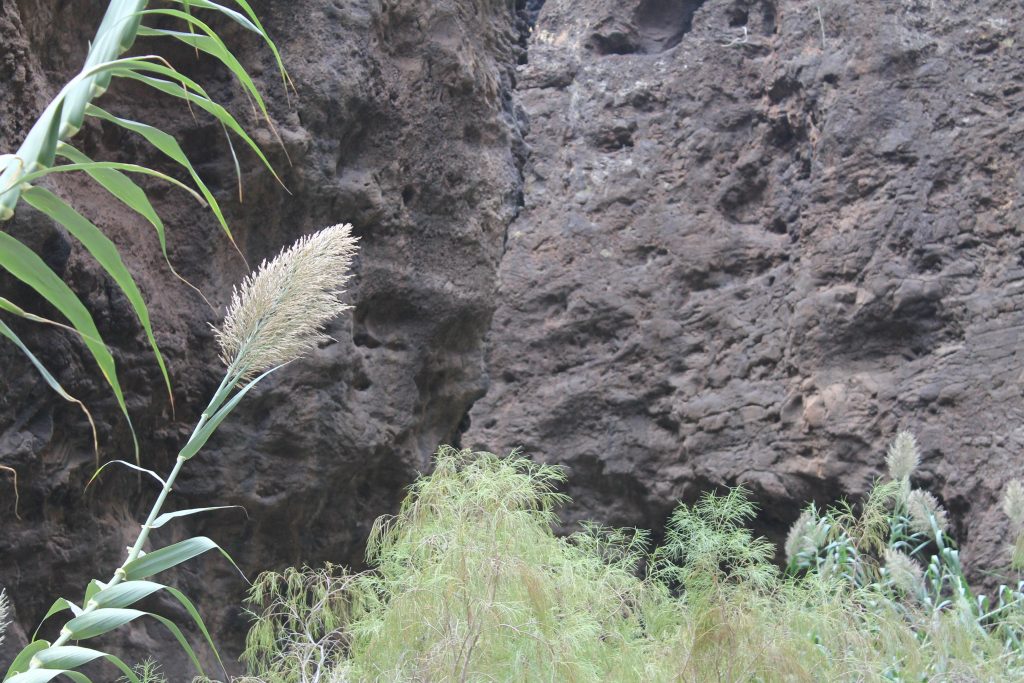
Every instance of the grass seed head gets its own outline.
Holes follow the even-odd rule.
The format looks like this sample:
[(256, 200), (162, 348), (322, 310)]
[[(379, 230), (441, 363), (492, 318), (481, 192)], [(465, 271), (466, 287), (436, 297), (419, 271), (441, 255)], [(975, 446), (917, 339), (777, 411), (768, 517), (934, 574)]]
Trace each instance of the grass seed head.
[(895, 481), (907, 480), (919, 464), (920, 460), (919, 449), (915, 437), (908, 431), (900, 431), (889, 447), (886, 457), (886, 464), (891, 478)]
[(948, 518), (946, 512), (931, 493), (916, 488), (909, 495), (907, 499), (907, 509), (910, 515), (912, 528), (919, 533), (929, 535), (933, 534), (932, 518), (939, 532), (945, 532), (948, 527)]
[(812, 553), (817, 551), (823, 540), (817, 516), (812, 509), (806, 509), (791, 527), (786, 539), (784, 547), (787, 562), (791, 563), (802, 553), (808, 552)]
[(265, 261), (236, 288), (222, 326), (215, 330), (223, 361), (229, 366), (233, 364), (244, 378), (303, 356), (328, 338), (321, 332), (325, 324), (348, 308), (339, 298), (351, 276), (350, 267), (357, 248), (357, 239), (351, 235), (351, 224), (338, 224), (301, 238), (271, 261)]
[(885, 567), (895, 586), (906, 594), (912, 594), (916, 592), (923, 579), (923, 571), (920, 565), (904, 553), (888, 547), (884, 553)]

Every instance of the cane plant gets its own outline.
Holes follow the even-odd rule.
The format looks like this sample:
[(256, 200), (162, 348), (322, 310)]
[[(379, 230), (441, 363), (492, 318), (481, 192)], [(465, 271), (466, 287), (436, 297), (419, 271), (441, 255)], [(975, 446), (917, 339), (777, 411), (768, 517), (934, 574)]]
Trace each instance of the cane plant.
[[(164, 224), (143, 190), (128, 174), (156, 177), (185, 191), (212, 210), (222, 230), (234, 244), (233, 236), (217, 199), (201, 178), (173, 136), (151, 125), (117, 116), (95, 103), (116, 78), (134, 81), (183, 101), (188, 108), (205, 110), (223, 127), (230, 147), (233, 133), (274, 173), (268, 159), (237, 119), (196, 83), (156, 53), (123, 56), (141, 38), (164, 38), (178, 41), (221, 62), (235, 77), (259, 114), (273, 129), (265, 102), (250, 75), (207, 21), (218, 14), (260, 37), (272, 52), (286, 86), (290, 83), (276, 46), (246, 0), (234, 0), (232, 7), (209, 0), (171, 0), (161, 3), (144, 0), (111, 0), (80, 72), (65, 85), (36, 120), (16, 152), (0, 154), (0, 222), (11, 219), (21, 202), (33, 207), (63, 226), (94, 258), (124, 294), (139, 321), (156, 359), (173, 408), (170, 376), (154, 334), (147, 304), (112, 241), (89, 219), (53, 192), (37, 183), (55, 173), (85, 172), (115, 199), (146, 219), (155, 230), (165, 260), (170, 268)], [(138, 459), (138, 447), (114, 360), (91, 315), (80, 299), (36, 253), (8, 232), (0, 228), (0, 267), (38, 293), (68, 320), (69, 327), (26, 311), (0, 294), (0, 310), (36, 322), (52, 323), (76, 331), (99, 367), (130, 427)], [(90, 117), (140, 136), (184, 170), (193, 186), (157, 170), (139, 164), (92, 160), (72, 144), (72, 139)], [(55, 392), (85, 410), (85, 406), (69, 394), (9, 325), (0, 319), (0, 334), (16, 344)], [(231, 152), (238, 173), (238, 161), (233, 146)]]
[(128, 681), (139, 683), (138, 674), (120, 658), (104, 651), (75, 644), (92, 639), (145, 616), (161, 622), (178, 642), (200, 675), (206, 676), (198, 658), (178, 626), (168, 618), (132, 607), (139, 601), (158, 592), (166, 592), (184, 607), (220, 662), (215, 645), (195, 606), (179, 589), (149, 580), (155, 575), (214, 549), (231, 559), (217, 543), (206, 537), (194, 537), (145, 553), (143, 549), (152, 532), (177, 519), (221, 509), (225, 506), (163, 512), (164, 505), (184, 465), (194, 458), (240, 401), (265, 377), (313, 349), (326, 339), (321, 330), (325, 324), (348, 307), (338, 298), (350, 276), (349, 269), (357, 246), (349, 225), (336, 225), (299, 240), (275, 259), (265, 263), (236, 290), (224, 321), (216, 334), (227, 369), (220, 384), (166, 478), (149, 469), (125, 463), (158, 481), (162, 488), (125, 560), (106, 582), (90, 581), (80, 605), (66, 598), (57, 598), (42, 620), (70, 609), (73, 617), (65, 623), (54, 642), (34, 638), (14, 660), (2, 681), (6, 683), (42, 683), (63, 676), (79, 683), (91, 680), (76, 669), (103, 658), (118, 668)]

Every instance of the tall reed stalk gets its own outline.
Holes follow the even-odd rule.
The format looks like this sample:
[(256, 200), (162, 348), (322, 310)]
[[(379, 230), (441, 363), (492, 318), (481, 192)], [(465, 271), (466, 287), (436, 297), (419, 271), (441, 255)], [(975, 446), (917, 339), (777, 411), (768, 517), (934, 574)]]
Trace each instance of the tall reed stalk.
[(139, 682), (136, 673), (121, 659), (105, 652), (68, 643), (90, 639), (147, 615), (161, 622), (176, 638), (201, 675), (205, 674), (192, 648), (172, 620), (129, 607), (159, 590), (168, 592), (186, 609), (216, 654), (216, 648), (194, 605), (178, 590), (146, 579), (213, 549), (228, 554), (209, 538), (196, 536), (148, 553), (142, 551), (152, 531), (175, 519), (222, 508), (210, 507), (163, 513), (164, 505), (185, 463), (194, 457), (249, 391), (271, 373), (312, 350), (324, 338), (322, 327), (348, 307), (338, 298), (350, 276), (349, 269), (357, 247), (349, 225), (336, 225), (301, 239), (270, 262), (266, 262), (237, 289), (222, 326), (216, 332), (228, 368), (166, 479), (147, 469), (117, 461), (144, 472), (162, 482), (161, 490), (126, 557), (107, 582), (91, 581), (81, 607), (64, 598), (58, 599), (43, 619), (68, 609), (75, 615), (63, 627), (54, 643), (35, 639), (21, 651), (3, 680), (7, 683), (39, 683), (63, 675), (77, 681), (89, 680), (75, 669), (102, 657), (118, 668), (133, 683)]

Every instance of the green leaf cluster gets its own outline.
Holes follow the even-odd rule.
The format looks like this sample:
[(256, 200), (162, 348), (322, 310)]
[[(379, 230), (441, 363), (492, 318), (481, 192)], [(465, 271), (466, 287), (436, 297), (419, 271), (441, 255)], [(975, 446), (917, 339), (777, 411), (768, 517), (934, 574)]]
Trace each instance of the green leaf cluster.
[[(56, 194), (36, 183), (57, 173), (85, 172), (108, 193), (111, 199), (140, 215), (154, 227), (165, 260), (170, 268), (165, 226), (143, 189), (130, 175), (151, 176), (183, 189), (212, 210), (225, 234), (234, 241), (220, 204), (173, 136), (150, 125), (117, 116), (94, 104), (116, 78), (136, 81), (210, 114), (223, 128), (230, 148), (233, 134), (274, 174), (267, 157), (236, 118), (196, 83), (156, 54), (121, 57), (141, 37), (171, 38), (217, 59), (235, 78), (272, 130), (266, 104), (252, 78), (216, 32), (196, 11), (225, 18), (261, 38), (273, 53), (287, 86), (288, 80), (277, 48), (246, 0), (233, 0), (234, 7), (207, 0), (175, 0), (153, 8), (147, 0), (111, 0), (80, 73), (71, 79), (43, 111), (16, 152), (0, 155), (0, 221), (12, 218), (20, 200), (62, 225), (88, 252), (124, 294), (135, 315), (152, 350), (173, 407), (170, 374), (158, 344), (145, 298), (114, 244), (100, 227)], [(42, 259), (10, 233), (0, 230), (0, 267), (32, 289), (56, 309), (78, 335), (97, 364), (130, 427), (131, 422), (114, 359), (91, 314), (81, 300)], [(190, 186), (165, 173), (138, 164), (93, 161), (69, 142), (89, 117), (140, 136), (173, 162), (192, 180)], [(47, 384), (63, 398), (86, 408), (67, 392), (9, 325), (0, 319), (0, 334), (15, 344), (35, 366)], [(58, 324), (24, 310), (0, 296), (0, 310), (32, 321)], [(241, 177), (235, 150), (231, 146), (241, 195)], [(168, 22), (180, 24), (178, 29), (163, 28)], [(146, 25), (159, 18), (161, 27)], [(98, 448), (93, 427), (94, 447)]]

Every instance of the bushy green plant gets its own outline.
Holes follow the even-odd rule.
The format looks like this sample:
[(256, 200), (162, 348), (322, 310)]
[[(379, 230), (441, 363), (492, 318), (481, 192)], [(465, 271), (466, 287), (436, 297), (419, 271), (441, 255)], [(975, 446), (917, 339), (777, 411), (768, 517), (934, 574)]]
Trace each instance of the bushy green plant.
[(564, 473), (515, 455), (505, 458), (442, 447), (433, 473), (414, 484), (397, 517), (379, 519), (368, 548), (369, 571), (356, 575), (332, 568), (263, 574), (249, 596), (255, 619), (244, 658), (252, 673), (247, 683), (337, 683), (352, 681), (550, 681), (598, 682), (1023, 680), (1024, 658), (1016, 640), (1023, 609), (1011, 590), (992, 606), (969, 591), (935, 500), (911, 500), (910, 471), (893, 481), (879, 483), (861, 506), (838, 506), (823, 512), (809, 508), (786, 543), (791, 557), (786, 573), (772, 565), (773, 548), (744, 528), (756, 511), (742, 489), (704, 496), (693, 506), (681, 505), (670, 517), (663, 546), (649, 550), (646, 533), (589, 526), (564, 538), (552, 531)]

